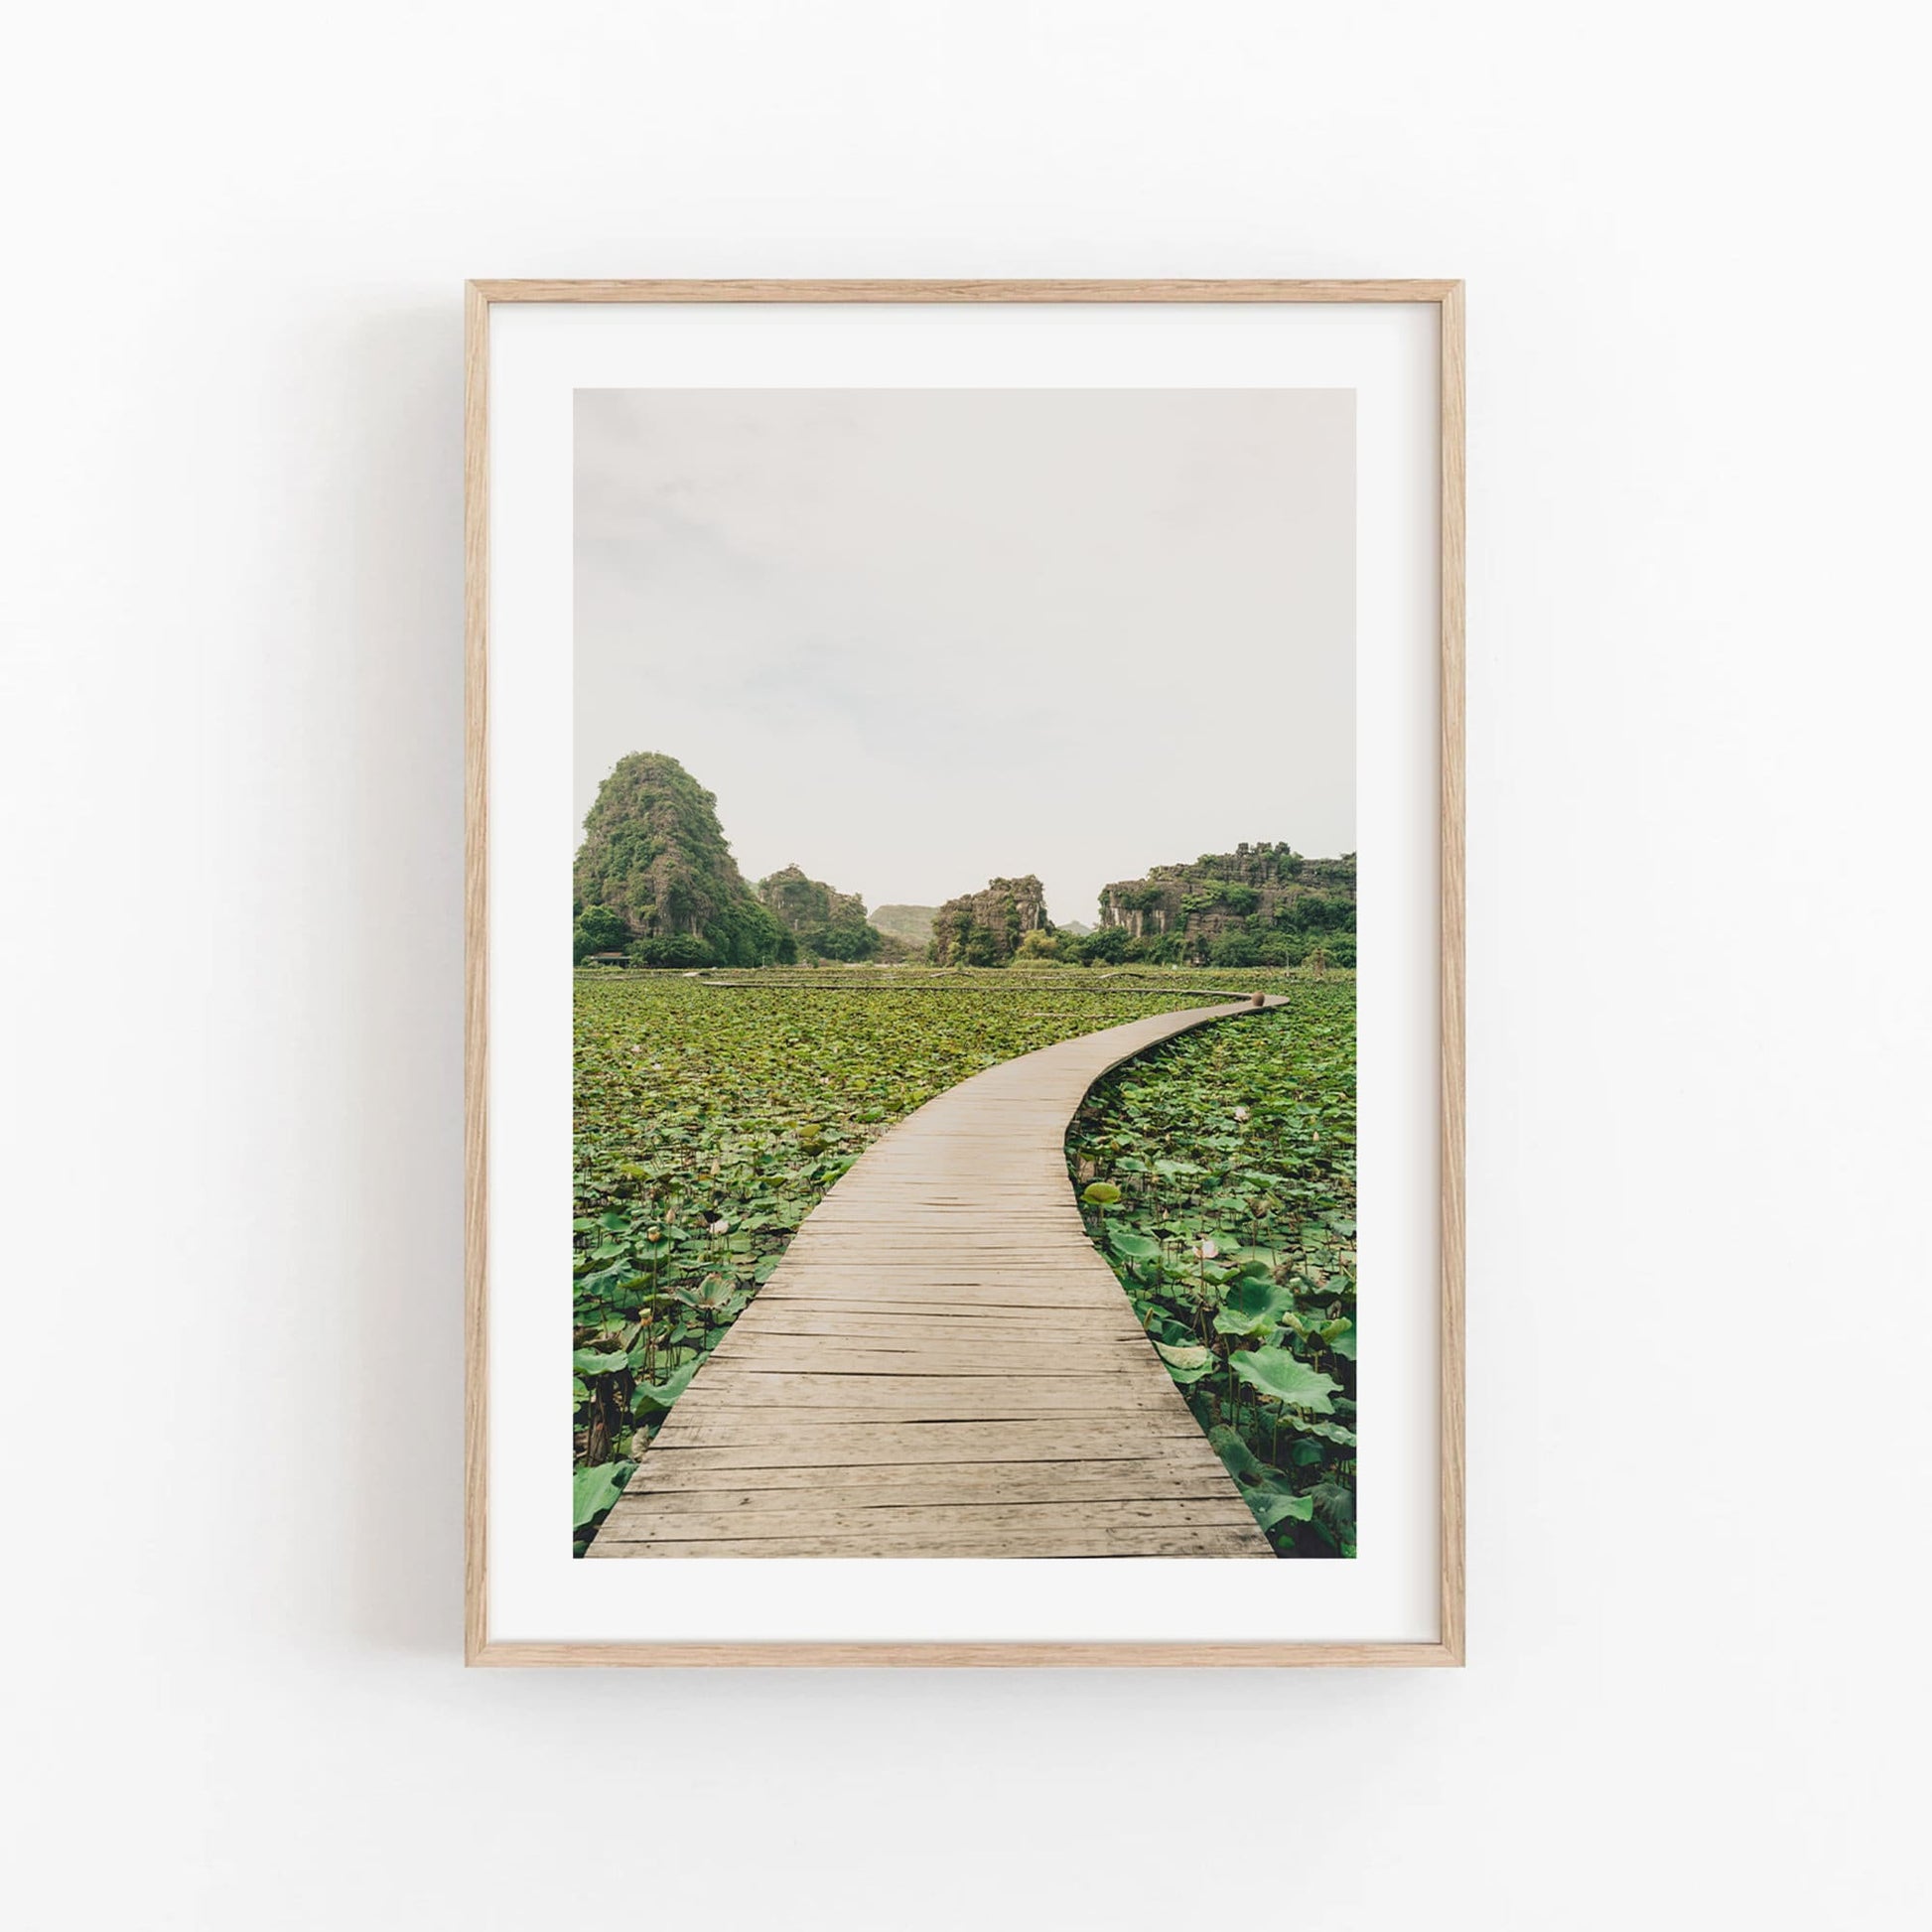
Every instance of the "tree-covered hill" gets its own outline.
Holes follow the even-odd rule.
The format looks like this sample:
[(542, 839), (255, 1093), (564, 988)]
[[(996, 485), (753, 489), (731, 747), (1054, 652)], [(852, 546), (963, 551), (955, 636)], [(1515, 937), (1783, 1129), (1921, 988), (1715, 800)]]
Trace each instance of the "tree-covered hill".
[(1300, 962), (1315, 957), (1338, 967), (1355, 964), (1356, 863), (1354, 855), (1318, 860), (1305, 859), (1285, 843), (1240, 844), (1232, 854), (1204, 855), (1195, 862), (1154, 866), (1144, 878), (1111, 884), (1102, 890), (1099, 928), (1080, 944), (1089, 957), (1248, 966)]
[(759, 901), (791, 931), (799, 951), (821, 958), (843, 961), (862, 961), (878, 957), (884, 948), (884, 934), (868, 920), (865, 904), (858, 896), (840, 893), (825, 883), (811, 880), (795, 863), (759, 882), (757, 891)]
[(788, 962), (796, 956), (793, 935), (755, 896), (735, 863), (717, 816), (716, 799), (676, 759), (661, 754), (637, 752), (621, 759), (601, 786), (585, 824), (586, 838), (574, 866), (574, 955), (580, 961), (592, 955), (621, 951), (635, 964), (666, 966), (751, 965)]
[(1011, 962), (1031, 934), (1051, 935), (1053, 929), (1045, 911), (1042, 883), (1033, 875), (1012, 879), (994, 878), (982, 892), (948, 899), (934, 914), (929, 951), (934, 965), (1000, 966)]

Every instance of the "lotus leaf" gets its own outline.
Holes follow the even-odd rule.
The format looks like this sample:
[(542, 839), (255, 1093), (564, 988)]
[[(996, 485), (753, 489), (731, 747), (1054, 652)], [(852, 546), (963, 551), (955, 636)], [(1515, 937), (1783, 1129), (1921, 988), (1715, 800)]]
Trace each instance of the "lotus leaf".
[(1288, 1287), (1274, 1283), (1267, 1275), (1244, 1275), (1230, 1283), (1213, 1325), (1222, 1334), (1237, 1337), (1254, 1337), (1270, 1334), (1278, 1328), (1284, 1315), (1292, 1308), (1293, 1296)]
[(609, 1351), (581, 1348), (573, 1352), (573, 1367), (579, 1375), (597, 1376), (618, 1373), (629, 1368), (628, 1357), (623, 1350)]
[(1154, 1344), (1176, 1383), (1186, 1386), (1198, 1381), (1213, 1365), (1214, 1358), (1210, 1349), (1199, 1345), (1171, 1345), (1157, 1339)]
[(617, 1460), (592, 1467), (578, 1467), (573, 1475), (574, 1530), (582, 1532), (619, 1499), (631, 1465)]
[(1234, 1373), (1260, 1393), (1320, 1414), (1332, 1413), (1331, 1395), (1342, 1385), (1323, 1373), (1313, 1370), (1285, 1348), (1267, 1347), (1234, 1355), (1230, 1364)]

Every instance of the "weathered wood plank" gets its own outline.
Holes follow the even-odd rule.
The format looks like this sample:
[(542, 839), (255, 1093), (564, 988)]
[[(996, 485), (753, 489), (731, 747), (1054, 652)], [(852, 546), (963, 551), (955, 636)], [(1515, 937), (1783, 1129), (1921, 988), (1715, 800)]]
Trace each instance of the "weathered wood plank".
[(938, 1342), (912, 1337), (805, 1337), (781, 1333), (751, 1338), (727, 1357), (731, 1364), (743, 1370), (821, 1373), (956, 1375), (1074, 1376), (1110, 1368), (1113, 1351), (1136, 1347), (1136, 1337), (1108, 1335), (999, 1344), (965, 1339)]
[[(934, 1310), (870, 1312), (799, 1308), (789, 1303), (759, 1326), (755, 1339), (759, 1345), (782, 1338), (813, 1339), (841, 1338), (860, 1346), (874, 1342), (887, 1348), (926, 1338), (940, 1345), (952, 1339), (996, 1345), (1088, 1340), (1088, 1325), (1071, 1316), (1060, 1317), (1057, 1311), (1035, 1317), (1021, 1313), (963, 1316), (960, 1312)], [(1141, 1338), (1137, 1323), (1120, 1329), (1101, 1331), (1129, 1341)], [(739, 1332), (735, 1327), (713, 1353), (735, 1343)]]
[(1034, 1535), (1062, 1530), (1071, 1534), (1123, 1528), (1236, 1528), (1254, 1522), (1244, 1502), (1231, 1491), (1224, 1499), (1102, 1499), (1027, 1502), (963, 1498), (936, 1505), (878, 1499), (784, 1495), (779, 1506), (756, 1511), (744, 1508), (670, 1509), (663, 1502), (626, 1518), (616, 1540), (636, 1543), (684, 1542), (695, 1536), (815, 1535), (897, 1540), (916, 1535), (937, 1543), (1010, 1529)]
[(1088, 1484), (1107, 1484), (1106, 1493), (1122, 1498), (1174, 1494), (1225, 1494), (1214, 1465), (1195, 1471), (1159, 1455), (1050, 1460), (950, 1462), (935, 1470), (931, 1463), (901, 1462), (823, 1466), (749, 1466), (729, 1450), (654, 1451), (631, 1481), (634, 1489), (662, 1497), (752, 1491), (762, 1498), (801, 1488), (833, 1493), (843, 1488), (863, 1489), (881, 1498), (938, 1501), (991, 1494), (1022, 1500), (1080, 1492)]
[(1081, 1459), (1198, 1452), (1212, 1457), (1190, 1415), (1089, 1419), (887, 1422), (868, 1417), (852, 1424), (815, 1418), (806, 1423), (778, 1422), (755, 1411), (707, 1412), (686, 1419), (675, 1413), (648, 1451), (644, 1466), (670, 1452), (725, 1452), (742, 1461), (782, 1466), (836, 1466), (842, 1464), (950, 1461), (964, 1465), (984, 1460)]
[(602, 1534), (586, 1553), (593, 1558), (947, 1558), (958, 1559), (1086, 1558), (1270, 1558), (1273, 1553), (1250, 1519), (1245, 1527), (1129, 1526), (1099, 1529), (1086, 1524), (1038, 1530), (992, 1529), (938, 1539), (922, 1529), (891, 1537), (882, 1532), (833, 1535), (811, 1533), (728, 1538), (708, 1535), (654, 1543), (608, 1542)]

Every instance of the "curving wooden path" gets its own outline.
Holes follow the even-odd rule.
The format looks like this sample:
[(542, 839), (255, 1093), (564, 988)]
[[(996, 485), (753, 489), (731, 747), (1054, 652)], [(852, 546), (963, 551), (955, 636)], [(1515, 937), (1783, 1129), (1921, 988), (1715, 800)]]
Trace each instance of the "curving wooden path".
[(1111, 1271), (1089, 1243), (1067, 1176), (1063, 1135), (1088, 1088), (1111, 1067), (1177, 1033), (1254, 1010), (1246, 1001), (1156, 1016), (1073, 1038), (997, 1065), (940, 1094), (878, 1140), (805, 1218), (776, 1271), (693, 1379), (587, 1552), (588, 1557), (1273, 1557), (1268, 1542), (1166, 1372)]

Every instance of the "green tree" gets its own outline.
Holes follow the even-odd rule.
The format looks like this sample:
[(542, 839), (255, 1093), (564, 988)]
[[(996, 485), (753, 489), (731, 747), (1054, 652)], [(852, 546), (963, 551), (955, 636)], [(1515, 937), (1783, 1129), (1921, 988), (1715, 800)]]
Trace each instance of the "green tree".
[(683, 933), (645, 938), (637, 941), (630, 947), (628, 956), (634, 965), (660, 968), (700, 968), (720, 963), (713, 947), (701, 937)]
[(1222, 933), (1212, 941), (1209, 950), (1209, 960), (1213, 965), (1237, 968), (1254, 967), (1266, 963), (1262, 945), (1254, 936), (1242, 931)]
[(625, 950), (630, 940), (629, 929), (621, 914), (610, 906), (593, 905), (584, 908), (575, 922), (573, 937), (574, 960), (579, 964), (590, 954)]
[(885, 942), (883, 933), (868, 921), (865, 904), (857, 895), (842, 894), (823, 882), (811, 880), (794, 864), (759, 882), (757, 893), (760, 903), (792, 936), (798, 948), (812, 956), (846, 962), (862, 961), (879, 955)]

